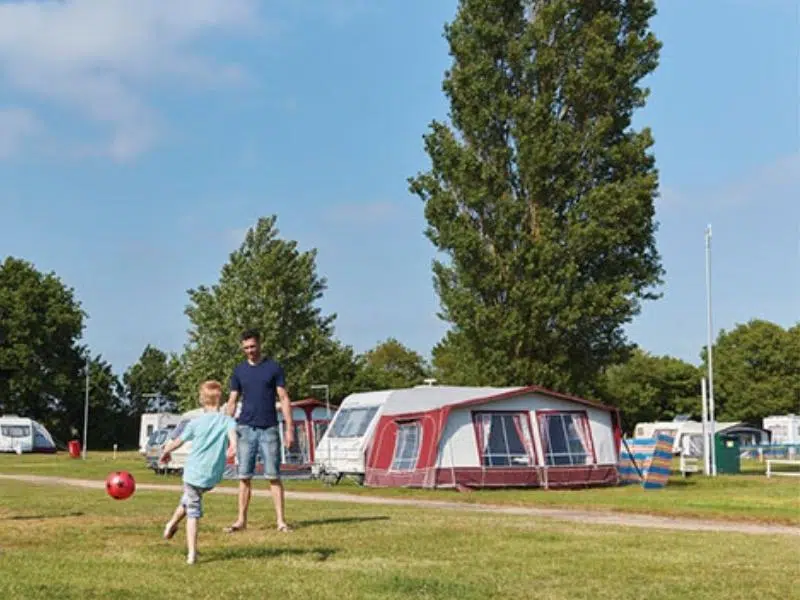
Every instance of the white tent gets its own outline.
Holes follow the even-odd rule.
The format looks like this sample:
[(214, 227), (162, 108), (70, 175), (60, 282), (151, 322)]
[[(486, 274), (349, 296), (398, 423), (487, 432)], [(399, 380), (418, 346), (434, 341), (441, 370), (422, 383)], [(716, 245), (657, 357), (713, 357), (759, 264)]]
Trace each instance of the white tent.
[(600, 404), (537, 387), (491, 388), (433, 386), (419, 387), (351, 395), (345, 400), (317, 448), (317, 472), (321, 474), (355, 475), (371, 486), (469, 487), (508, 486), (578, 486), (610, 484), (617, 481), (618, 441), (620, 437), (615, 409)]
[(56, 445), (51, 435), (43, 425), (32, 419), (11, 415), (0, 416), (0, 452), (30, 453), (31, 452), (52, 453), (56, 452)]

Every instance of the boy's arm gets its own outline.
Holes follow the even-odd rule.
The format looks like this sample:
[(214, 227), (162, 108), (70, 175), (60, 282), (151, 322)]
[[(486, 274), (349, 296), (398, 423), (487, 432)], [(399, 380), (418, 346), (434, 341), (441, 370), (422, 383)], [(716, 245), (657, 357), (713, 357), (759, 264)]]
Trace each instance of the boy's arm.
[(184, 440), (179, 437), (169, 440), (163, 447), (161, 456), (159, 462), (166, 463), (164, 462), (169, 462), (171, 452), (183, 445)]
[(170, 456), (171, 452), (183, 445), (187, 441), (192, 439), (193, 435), (193, 427), (194, 421), (190, 421), (185, 426), (181, 434), (170, 440), (163, 446), (160, 462), (164, 463), (169, 462), (171, 458)]
[(233, 426), (228, 429), (228, 439), (229, 443), (227, 453), (227, 458), (232, 458), (236, 456), (238, 448), (238, 437), (236, 431), (235, 426)]

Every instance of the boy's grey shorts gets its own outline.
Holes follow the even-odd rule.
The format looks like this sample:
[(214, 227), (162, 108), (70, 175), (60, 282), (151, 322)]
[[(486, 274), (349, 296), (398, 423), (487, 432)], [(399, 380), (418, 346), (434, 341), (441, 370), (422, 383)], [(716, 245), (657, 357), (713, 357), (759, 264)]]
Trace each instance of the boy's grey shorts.
[(180, 503), (185, 509), (188, 517), (193, 518), (201, 518), (203, 514), (202, 499), (203, 494), (208, 491), (209, 488), (201, 488), (184, 482), (183, 487), (183, 494)]

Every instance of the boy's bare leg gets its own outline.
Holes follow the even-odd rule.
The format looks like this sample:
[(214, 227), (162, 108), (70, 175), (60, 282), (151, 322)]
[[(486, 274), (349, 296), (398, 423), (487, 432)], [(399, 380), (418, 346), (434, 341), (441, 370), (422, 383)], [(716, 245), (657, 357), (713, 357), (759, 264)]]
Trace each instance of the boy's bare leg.
[(164, 533), (164, 539), (171, 539), (176, 532), (179, 524), (186, 515), (186, 511), (183, 505), (181, 503), (176, 509), (172, 517), (165, 526)]
[(188, 517), (186, 524), (187, 554), (187, 564), (194, 564), (196, 560), (197, 548), (198, 526), (198, 519), (193, 517)]

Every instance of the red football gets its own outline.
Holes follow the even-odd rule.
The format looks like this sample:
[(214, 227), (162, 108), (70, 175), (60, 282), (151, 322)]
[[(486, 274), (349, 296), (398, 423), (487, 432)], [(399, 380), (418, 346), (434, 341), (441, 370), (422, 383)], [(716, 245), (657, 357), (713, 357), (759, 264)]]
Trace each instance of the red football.
[(106, 479), (106, 491), (111, 497), (120, 500), (127, 499), (134, 493), (136, 485), (133, 477), (129, 472), (123, 471), (110, 473)]

